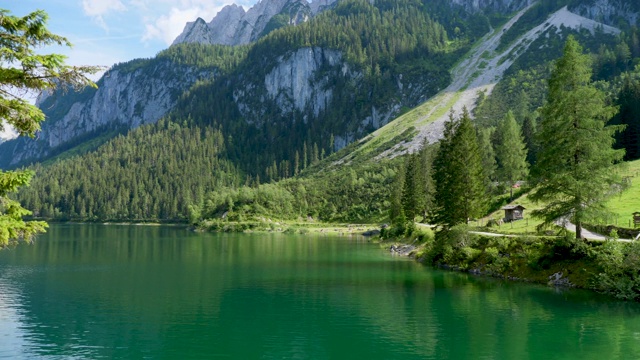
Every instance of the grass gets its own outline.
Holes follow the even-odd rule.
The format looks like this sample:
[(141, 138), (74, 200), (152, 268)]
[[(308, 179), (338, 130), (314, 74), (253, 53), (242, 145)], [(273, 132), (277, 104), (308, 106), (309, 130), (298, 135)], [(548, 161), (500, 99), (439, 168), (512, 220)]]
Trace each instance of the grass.
[(614, 214), (613, 219), (608, 219), (607, 223), (624, 227), (633, 227), (632, 218), (633, 211), (634, 212), (640, 211), (640, 160), (629, 162), (626, 163), (622, 170), (622, 176), (627, 177), (628, 181), (631, 183), (629, 187), (609, 200), (606, 205), (610, 212)]
[[(542, 204), (536, 204), (530, 200), (526, 194), (509, 203), (509, 204), (516, 205), (522, 205), (526, 209), (524, 212), (524, 219), (508, 223), (505, 223), (498, 227), (492, 228), (496, 232), (507, 234), (529, 234), (533, 235), (537, 233), (536, 227), (542, 223), (542, 220), (533, 217), (529, 214), (533, 210), (541, 208)], [(471, 225), (484, 225), (491, 219), (498, 220), (504, 218), (504, 210), (498, 209)]]
[[(632, 218), (632, 213), (640, 210), (640, 160), (628, 162), (620, 167), (621, 175), (628, 178), (631, 184), (627, 189), (611, 198), (606, 205), (609, 211), (613, 214), (613, 218), (607, 219), (606, 223), (623, 227), (633, 227)], [(537, 204), (531, 201), (526, 194), (509, 203), (513, 205), (519, 204), (526, 208), (523, 220), (503, 224), (502, 226), (492, 228), (496, 232), (507, 234), (536, 234), (536, 227), (542, 223), (542, 220), (535, 218), (530, 215), (532, 210), (543, 208), (543, 204)], [(486, 224), (491, 219), (499, 220), (504, 217), (504, 210), (496, 210), (471, 225), (481, 226)]]

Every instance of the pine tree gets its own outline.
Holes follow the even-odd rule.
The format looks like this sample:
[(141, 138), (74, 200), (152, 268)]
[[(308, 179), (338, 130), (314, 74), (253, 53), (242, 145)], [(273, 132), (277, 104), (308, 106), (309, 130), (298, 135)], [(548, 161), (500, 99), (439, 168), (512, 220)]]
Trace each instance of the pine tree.
[(522, 180), (528, 176), (528, 165), (526, 161), (527, 152), (521, 130), (514, 117), (513, 113), (509, 111), (503, 120), (498, 125), (495, 136), (496, 140), (495, 148), (496, 158), (498, 166), (496, 173), (498, 180), (510, 187), (510, 198), (512, 201), (513, 195), (513, 186), (518, 180)]
[(424, 190), (424, 175), (422, 167), (420, 165), (420, 157), (417, 153), (416, 155), (407, 155), (405, 162), (405, 169), (404, 185), (402, 191), (402, 196), (401, 201), (403, 210), (407, 220), (412, 222), (418, 214), (420, 214), (424, 208), (425, 197)]
[(529, 165), (533, 166), (536, 162), (538, 147), (536, 135), (537, 129), (536, 123), (536, 119), (534, 115), (530, 113), (525, 116), (523, 120), (522, 132), (524, 140), (525, 145), (527, 149), (527, 155), (526, 160)]
[(313, 145), (311, 159), (311, 164), (314, 164), (318, 162), (319, 160), (319, 152), (317, 143), (314, 143)]
[(407, 221), (403, 209), (402, 202), (403, 190), (405, 182), (405, 168), (403, 163), (397, 171), (394, 182), (392, 184), (390, 195), (390, 202), (389, 217), (392, 224), (403, 224)]
[(421, 204), (423, 208), (418, 209), (423, 218), (423, 221), (426, 221), (434, 203), (435, 185), (433, 178), (433, 166), (434, 158), (438, 148), (437, 145), (429, 145), (426, 138), (419, 153), (419, 158), (422, 176), (421, 175), (422, 187), (422, 192), (424, 199)]
[(303, 148), (302, 152), (303, 156), (302, 169), (304, 169), (308, 167), (308, 152), (306, 140), (303, 144)]
[(440, 148), (434, 162), (434, 178), (436, 185), (435, 204), (436, 202), (435, 222), (448, 227), (467, 222), (472, 218), (482, 216), (486, 208), (487, 198), (484, 180), (485, 176), (482, 166), (482, 162), (474, 128), (466, 108), (464, 108), (461, 118), (456, 122), (452, 114), (445, 126), (444, 138), (440, 141)]
[[(88, 85), (96, 86), (85, 75), (97, 72), (99, 67), (78, 67), (66, 66), (63, 55), (55, 54), (42, 54), (39, 48), (48, 45), (72, 46), (66, 38), (51, 33), (46, 27), (48, 17), (45, 12), (39, 10), (22, 17), (11, 16), (9, 11), (0, 9), (0, 43), (2, 50), (0, 54), (0, 132), (5, 124), (11, 124), (20, 135), (34, 137), (45, 117), (41, 110), (15, 94), (26, 94), (55, 88), (59, 85), (78, 89)], [(19, 187), (28, 185), (33, 174), (29, 171), (0, 171), (0, 248), (16, 243), (22, 240), (28, 241), (37, 234), (45, 231), (47, 224), (39, 221), (24, 221), (22, 217), (32, 214), (29, 210), (24, 209), (19, 202), (9, 198), (8, 194), (16, 191)]]
[(299, 173), (300, 163), (299, 152), (296, 150), (294, 158), (294, 176), (297, 176)]
[(625, 160), (634, 160), (640, 158), (640, 80), (626, 76), (623, 87), (618, 95), (617, 103), (620, 107), (620, 111), (616, 117), (616, 122), (626, 126), (624, 130), (617, 136), (617, 146), (626, 149)]
[(489, 189), (492, 182), (495, 178), (495, 174), (497, 166), (496, 160), (496, 156), (491, 139), (496, 129), (492, 127), (486, 127), (484, 128), (478, 128), (477, 131), (478, 144), (481, 154), (483, 168), (485, 173), (487, 190)]
[(614, 163), (622, 159), (625, 151), (612, 149), (613, 137), (619, 126), (605, 126), (606, 122), (615, 114), (616, 108), (606, 105), (604, 93), (595, 88), (591, 81), (590, 56), (582, 54), (581, 45), (572, 37), (568, 37), (563, 54), (556, 62), (550, 78), (547, 100), (541, 111), (542, 119), (539, 135), (540, 153), (533, 173), (538, 186), (530, 193), (529, 199), (546, 204), (544, 208), (533, 212), (534, 216), (538, 216), (544, 219), (544, 225), (548, 225), (561, 218), (568, 217), (576, 226), (576, 237), (581, 239), (581, 230), (584, 221), (605, 210), (604, 201), (611, 192), (612, 185), (618, 180), (615, 173), (611, 168)]

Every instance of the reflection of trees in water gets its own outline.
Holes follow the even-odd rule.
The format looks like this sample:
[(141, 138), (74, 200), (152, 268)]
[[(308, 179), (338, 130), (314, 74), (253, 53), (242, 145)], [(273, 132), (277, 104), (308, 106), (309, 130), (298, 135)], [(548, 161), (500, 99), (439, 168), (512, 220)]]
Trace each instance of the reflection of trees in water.
[(0, 254), (0, 264), (30, 272), (1, 274), (20, 290), (22, 324), (29, 341), (44, 354), (62, 353), (92, 357), (125, 357), (191, 354), (230, 354), (254, 357), (264, 354), (276, 357), (314, 354), (321, 358), (336, 358), (351, 353), (373, 358), (529, 358), (543, 356), (588, 356), (616, 354), (640, 356), (640, 346), (633, 334), (640, 332), (637, 305), (613, 302), (586, 292), (556, 293), (547, 287), (510, 283), (449, 272), (429, 270), (409, 260), (393, 260), (375, 247), (322, 238), (277, 235), (197, 234), (179, 228), (128, 226), (89, 226), (54, 226), (35, 245)]

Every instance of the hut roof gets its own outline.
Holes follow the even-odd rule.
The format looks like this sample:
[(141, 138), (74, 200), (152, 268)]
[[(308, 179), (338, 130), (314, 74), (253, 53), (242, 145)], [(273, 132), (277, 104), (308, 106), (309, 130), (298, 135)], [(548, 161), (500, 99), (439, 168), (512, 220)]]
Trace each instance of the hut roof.
[(521, 205), (508, 205), (501, 208), (503, 210), (516, 210), (516, 209), (520, 210), (524, 210), (525, 208)]

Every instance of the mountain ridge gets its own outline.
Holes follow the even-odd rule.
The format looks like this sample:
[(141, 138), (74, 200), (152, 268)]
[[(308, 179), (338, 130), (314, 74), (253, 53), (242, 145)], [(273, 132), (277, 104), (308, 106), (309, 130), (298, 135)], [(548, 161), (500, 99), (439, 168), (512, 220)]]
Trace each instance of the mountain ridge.
[[(265, 115), (272, 116), (276, 114), (278, 119), (299, 118), (307, 127), (335, 107), (332, 102), (347, 94), (336, 96), (336, 90), (327, 86), (338, 79), (344, 79), (330, 86), (350, 86), (371, 77), (376, 68), (367, 69), (355, 64), (346, 53), (326, 45), (318, 46), (294, 45), (275, 36), (263, 46), (259, 43), (250, 47), (256, 58), (268, 56), (269, 61), (222, 80), (232, 86), (229, 91), (232, 110), (222, 111), (237, 113), (240, 119), (250, 125), (263, 126)], [(185, 92), (195, 83), (211, 81), (219, 71), (214, 69), (198, 69), (187, 67), (182, 68), (183, 73), (173, 77), (187, 80), (180, 83), (162, 83), (167, 77), (163, 70), (149, 68), (137, 83), (127, 80), (127, 86), (118, 86), (119, 81), (110, 81), (119, 77), (120, 70), (116, 67), (102, 79), (101, 88), (96, 92), (101, 100), (91, 99), (84, 95), (79, 96), (65, 107), (57, 108), (47, 95), (39, 100), (45, 108), (57, 111), (43, 125), (43, 131), (35, 142), (24, 139), (10, 141), (2, 145), (5, 150), (15, 144), (1, 166), (7, 166), (7, 158), (12, 166), (48, 156), (81, 141), (91, 132), (112, 131), (122, 127), (122, 131), (144, 124), (156, 121), (173, 109)], [(444, 74), (436, 72), (411, 73), (387, 71), (388, 80), (385, 91), (392, 91), (390, 98), (381, 104), (367, 92), (367, 88), (348, 90), (352, 92), (362, 92), (356, 102), (373, 102), (359, 114), (350, 114), (352, 125), (330, 128), (321, 137), (327, 152), (335, 151), (388, 123), (404, 109), (417, 105), (446, 86)], [(524, 0), (504, 1), (499, 2), (485, 1), (457, 0), (452, 4), (461, 8), (481, 9), (485, 5), (492, 10), (517, 8), (526, 4), (530, 10), (536, 3)], [(426, 130), (418, 126), (418, 137), (408, 146), (414, 150), (425, 136), (437, 140), (438, 122)], [(610, 4), (620, 0), (598, 0), (594, 9), (605, 9), (613, 14)], [(311, 2), (319, 9), (342, 4), (327, 0)], [(290, 0), (264, 0), (255, 6), (267, 7), (269, 3), (290, 4)], [(130, 67), (142, 69), (149, 65), (149, 60), (135, 60)], [(262, 77), (249, 81), (247, 72), (257, 70), (269, 70), (260, 73)], [(131, 94), (155, 94), (144, 101), (132, 99)], [(228, 6), (226, 12), (242, 10), (239, 6)], [(347, 114), (335, 114), (331, 117), (343, 117)], [(288, 160), (293, 162), (293, 154), (289, 153)], [(598, 17), (598, 12), (590, 11), (591, 15)], [(445, 117), (446, 113), (440, 116), (440, 124)], [(379, 86), (372, 82), (365, 86)], [(396, 149), (407, 144), (396, 144)], [(120, 110), (120, 104), (129, 104)], [(283, 47), (276, 51), (272, 47)], [(203, 19), (196, 23), (205, 24)], [(432, 135), (423, 135), (430, 131)], [(329, 136), (333, 139), (329, 145)]]
[(304, 0), (261, 0), (245, 12), (243, 8), (235, 4), (225, 6), (209, 23), (200, 18), (193, 22), (187, 23), (183, 31), (174, 41), (172, 45), (183, 43), (199, 43), (206, 44), (239, 45), (247, 44), (256, 40), (281, 26), (296, 25), (307, 21), (310, 17), (314, 16), (331, 5), (338, 0), (317, 0), (311, 3)]

